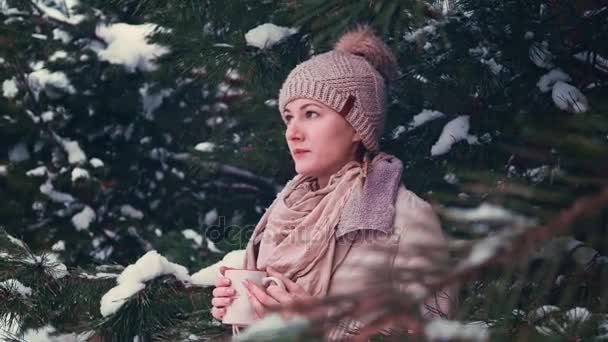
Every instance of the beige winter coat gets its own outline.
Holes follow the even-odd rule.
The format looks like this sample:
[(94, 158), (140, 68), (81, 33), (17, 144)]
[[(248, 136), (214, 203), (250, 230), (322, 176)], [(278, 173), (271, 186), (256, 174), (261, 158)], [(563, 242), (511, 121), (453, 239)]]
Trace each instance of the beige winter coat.
[[(423, 268), (429, 266), (429, 259), (425, 257), (415, 249), (413, 245), (430, 244), (435, 252), (443, 250), (447, 256), (446, 241), (436, 214), (429, 204), (401, 185), (398, 192), (395, 208), (394, 230), (392, 232), (361, 230), (338, 234), (339, 238), (333, 268), (333, 275), (330, 282), (329, 295), (338, 294), (344, 294), (364, 288), (367, 280), (374, 280), (374, 275), (383, 272), (392, 272), (395, 267), (419, 267)], [(453, 297), (453, 291), (442, 291), (426, 301), (426, 305), (421, 306), (421, 313), (426, 317), (438, 316), (436, 310), (440, 310), (443, 314), (448, 315)], [(327, 339), (332, 340), (338, 340), (347, 338), (350, 332), (357, 332), (357, 322), (349, 322), (347, 327), (343, 326), (333, 331)], [(379, 247), (391, 251), (388, 253), (379, 253), (371, 251), (369, 247)], [(398, 284), (401, 290), (405, 290), (413, 288), (411, 284)], [(378, 271), (372, 273), (370, 278), (369, 268)]]

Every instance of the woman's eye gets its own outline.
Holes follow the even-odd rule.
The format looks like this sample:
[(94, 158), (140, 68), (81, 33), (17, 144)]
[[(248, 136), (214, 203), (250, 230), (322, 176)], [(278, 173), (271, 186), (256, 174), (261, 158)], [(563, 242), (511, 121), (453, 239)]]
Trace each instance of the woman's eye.
[(285, 123), (287, 123), (292, 119), (292, 115), (285, 115), (284, 118)]
[(315, 116), (319, 116), (319, 113), (312, 111), (307, 111), (306, 113), (306, 117), (309, 118)]

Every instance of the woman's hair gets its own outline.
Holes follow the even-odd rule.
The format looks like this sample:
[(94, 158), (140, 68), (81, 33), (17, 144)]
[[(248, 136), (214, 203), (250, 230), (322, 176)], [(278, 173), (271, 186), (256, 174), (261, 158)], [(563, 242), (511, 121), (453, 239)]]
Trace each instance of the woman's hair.
[(363, 161), (364, 156), (367, 151), (363, 143), (358, 143), (355, 155), (357, 161)]
[(387, 83), (395, 79), (398, 75), (398, 66), (395, 56), (384, 42), (374, 34), (370, 27), (363, 25), (345, 33), (337, 40), (333, 50), (317, 55), (298, 65), (292, 70), (283, 84), (279, 93), (279, 111), (283, 112), (287, 103), (299, 98), (309, 98), (320, 102), (342, 114), (360, 136), (365, 149), (373, 153), (379, 150), (378, 140), (384, 130), (387, 89)]

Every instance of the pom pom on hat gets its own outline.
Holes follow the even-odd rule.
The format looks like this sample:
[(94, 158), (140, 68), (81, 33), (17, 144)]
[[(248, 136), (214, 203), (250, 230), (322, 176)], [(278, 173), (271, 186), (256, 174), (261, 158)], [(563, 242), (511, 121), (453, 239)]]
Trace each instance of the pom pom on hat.
[(334, 50), (345, 52), (363, 57), (383, 76), (386, 81), (391, 81), (395, 79), (399, 76), (398, 66), (396, 58), (387, 45), (378, 37), (374, 34), (372, 29), (367, 25), (359, 25), (354, 29), (343, 34), (334, 45)]

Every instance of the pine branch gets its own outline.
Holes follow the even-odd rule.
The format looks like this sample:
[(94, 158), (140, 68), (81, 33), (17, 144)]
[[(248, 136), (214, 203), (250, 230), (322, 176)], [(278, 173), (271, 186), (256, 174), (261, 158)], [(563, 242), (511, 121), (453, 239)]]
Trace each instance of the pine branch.
[[(206, 289), (185, 286), (172, 276), (164, 276), (147, 282), (146, 288), (130, 299), (115, 313), (106, 317), (100, 317), (99, 306), (101, 296), (114, 286), (116, 274), (99, 273), (95, 276), (81, 268), (68, 270), (63, 276), (57, 277), (58, 264), (48, 260), (44, 255), (39, 257), (31, 253), (25, 244), (9, 241), (5, 232), (0, 232), (0, 282), (6, 279), (17, 279), (32, 290), (30, 295), (24, 296), (11, 289), (0, 287), (0, 321), (9, 320), (24, 328), (31, 325), (40, 326), (48, 322), (60, 323), (61, 329), (70, 332), (82, 333), (94, 331), (89, 338), (100, 338), (112, 340), (132, 339), (136, 336), (141, 336), (145, 340), (162, 340), (162, 335), (169, 340), (184, 339), (195, 331), (203, 331), (213, 335), (222, 333), (225, 329), (205, 322), (211, 322), (209, 314), (210, 292)], [(180, 325), (192, 329), (184, 331), (172, 328)], [(11, 251), (9, 255), (5, 251)]]
[(314, 34), (314, 42), (326, 45), (350, 26), (357, 23), (367, 23), (374, 27), (381, 28), (380, 34), (390, 36), (397, 41), (401, 40), (404, 29), (420, 24), (425, 17), (438, 18), (442, 16), (440, 12), (428, 2), (423, 0), (391, 1), (344, 1), (340, 0), (324, 1), (311, 0), (296, 3), (293, 9), (296, 24), (300, 26), (309, 27)]
[(190, 166), (190, 170), (199, 176), (203, 173), (210, 172), (213, 179), (221, 176), (235, 179), (241, 182), (245, 182), (268, 192), (275, 194), (279, 191), (281, 187), (269, 178), (257, 175), (252, 172), (233, 165), (230, 165), (211, 161), (195, 160), (194, 163)]
[[(422, 334), (421, 329), (428, 318), (405, 314), (409, 312), (416, 312), (416, 308), (432, 299), (431, 295), (440, 294), (446, 289), (480, 278), (497, 265), (510, 265), (514, 258), (522, 258), (530, 253), (533, 248), (564, 232), (576, 221), (608, 207), (608, 186), (604, 186), (599, 193), (578, 199), (570, 206), (545, 225), (529, 227), (519, 225), (505, 227), (497, 236), (503, 236), (501, 247), (493, 249), (491, 256), (479, 262), (460, 261), (459, 266), (444, 265), (445, 261), (435, 255), (438, 250), (422, 245), (418, 246), (415, 253), (427, 258), (433, 266), (431, 270), (410, 269), (406, 268), (396, 270), (397, 277), (392, 280), (376, 270), (366, 270), (375, 276), (372, 281), (366, 284), (365, 289), (339, 296), (329, 296), (318, 302), (299, 302), (287, 307), (280, 308), (280, 312), (296, 312), (304, 315), (313, 321), (313, 325), (324, 334), (340, 320), (347, 318), (367, 323), (360, 330), (356, 340), (365, 341), (384, 327), (391, 326), (408, 330), (415, 334)], [(395, 285), (412, 282), (423, 284), (424, 291), (408, 295), (396, 289)], [(319, 309), (324, 308), (347, 308), (342, 310), (335, 310), (336, 314), (330, 318), (325, 311)], [(359, 319), (376, 310), (379, 314), (371, 321)]]
[[(106, 42), (95, 34), (95, 30), (84, 30), (84, 25), (78, 25), (56, 18), (46, 15), (44, 10), (33, 0), (27, 0), (27, 3), (32, 11), (36, 11), (41, 16), (45, 16), (47, 22), (46, 23), (53, 27), (59, 26), (74, 37), (83, 38), (87, 38), (99, 43), (103, 46), (107, 46)], [(41, 23), (45, 23), (44, 21)]]

